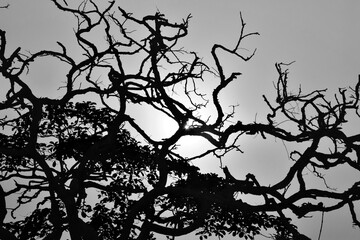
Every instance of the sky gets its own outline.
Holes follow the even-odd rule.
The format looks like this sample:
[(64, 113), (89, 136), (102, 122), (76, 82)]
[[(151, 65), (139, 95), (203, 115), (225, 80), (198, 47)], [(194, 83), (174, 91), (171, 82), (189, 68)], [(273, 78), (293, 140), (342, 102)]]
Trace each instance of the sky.
[[(262, 99), (262, 94), (266, 94), (270, 99), (274, 100), (274, 90), (273, 83), (278, 79), (274, 63), (279, 62), (287, 63), (295, 61), (290, 67), (290, 88), (296, 92), (301, 84), (303, 92), (327, 88), (330, 97), (341, 87), (354, 86), (360, 73), (360, 2), (356, 0), (319, 0), (315, 1), (257, 0), (250, 1), (242, 0), (226, 0), (222, 1), (208, 0), (123, 0), (118, 2), (126, 10), (139, 17), (160, 11), (171, 20), (179, 22), (189, 14), (193, 16), (190, 21), (189, 36), (181, 43), (189, 50), (194, 50), (208, 62), (213, 64), (209, 54), (213, 43), (220, 43), (232, 48), (236, 43), (240, 28), (239, 14), (241, 11), (248, 32), (259, 32), (261, 36), (253, 36), (243, 42), (244, 52), (257, 50), (255, 56), (250, 62), (244, 63), (239, 60), (224, 57), (224, 66), (227, 71), (239, 71), (243, 73), (222, 98), (225, 105), (238, 104), (236, 119), (248, 122), (264, 119), (267, 108)], [(50, 1), (42, 0), (25, 1), (19, 0), (12, 0), (9, 10), (1, 10), (0, 19), (0, 28), (6, 30), (10, 46), (14, 49), (19, 46), (32, 52), (45, 48), (57, 48), (56, 40), (71, 44), (75, 22), (56, 9)], [(265, 183), (280, 179), (286, 173), (289, 166), (286, 149), (282, 142), (271, 139), (264, 142), (259, 138), (247, 138), (242, 140), (241, 147), (245, 154), (234, 153), (224, 160), (237, 177), (242, 178), (250, 171), (256, 171), (261, 182)], [(39, 95), (57, 96), (61, 94), (56, 90), (61, 82), (61, 73), (56, 62), (46, 61), (38, 63), (29, 82), (35, 86)], [(340, 239), (349, 240), (358, 238), (359, 230), (353, 229), (348, 209), (325, 215), (321, 239)], [(313, 239), (317, 239), (321, 220), (320, 214), (314, 214), (313, 218), (299, 223), (300, 230)], [(159, 120), (154, 123), (157, 127), (153, 128), (154, 134), (166, 134), (171, 130), (163, 127), (171, 124), (165, 120)], [(204, 171), (219, 171), (219, 161), (208, 160), (208, 162), (198, 162)], [(359, 178), (359, 175), (351, 176), (344, 172), (335, 179), (347, 179)], [(193, 151), (192, 146), (196, 146), (197, 142), (189, 142), (186, 151)], [(41, 67), (46, 63), (46, 71)], [(264, 163), (265, 159), (271, 164)], [(358, 132), (358, 127), (353, 128)], [(289, 150), (294, 146), (288, 146)]]

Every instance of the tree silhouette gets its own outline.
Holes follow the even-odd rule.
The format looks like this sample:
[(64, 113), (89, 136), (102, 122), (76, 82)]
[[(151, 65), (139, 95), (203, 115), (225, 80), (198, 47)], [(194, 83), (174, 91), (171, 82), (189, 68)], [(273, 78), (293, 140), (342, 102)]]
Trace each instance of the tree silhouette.
[[(60, 239), (66, 231), (72, 239), (155, 239), (156, 233), (172, 238), (194, 232), (202, 239), (214, 235), (220, 237), (230, 234), (252, 240), (262, 230), (275, 229), (275, 239), (309, 239), (299, 232), (284, 212), (289, 210), (300, 218), (312, 212), (330, 212), (348, 205), (354, 225), (360, 226), (354, 205), (360, 198), (360, 180), (342, 191), (329, 188), (312, 188), (303, 173), (308, 168), (327, 185), (321, 171), (345, 166), (359, 172), (360, 134), (347, 133), (341, 129), (347, 122), (347, 115), (358, 117), (360, 81), (353, 89), (340, 89), (334, 104), (326, 99), (324, 90), (316, 90), (310, 93), (291, 93), (288, 89), (288, 75), (287, 64), (275, 64), (279, 76), (275, 85), (277, 97), (274, 103), (263, 97), (270, 110), (266, 122), (245, 123), (233, 118), (235, 111), (226, 113), (218, 96), (242, 73), (238, 72), (227, 74), (219, 57), (219, 52), (238, 57), (242, 61), (249, 61), (256, 52), (244, 56), (239, 49), (244, 39), (259, 33), (245, 33), (245, 24), (240, 13), (240, 32), (234, 49), (215, 43), (210, 51), (215, 64), (213, 68), (194, 53), (177, 47), (179, 40), (187, 36), (190, 15), (180, 23), (173, 23), (160, 13), (139, 18), (110, 2), (107, 6), (97, 5), (92, 1), (83, 1), (79, 7), (53, 0), (54, 6), (65, 13), (73, 15), (79, 21), (74, 33), (82, 57), (74, 57), (65, 45), (58, 42), (60, 50), (44, 50), (28, 55), (20, 47), (9, 53), (5, 31), (0, 30), (0, 66), (2, 86), (7, 86), (0, 103), (2, 132), (0, 136), (1, 185), (0, 192), (0, 239)], [(302, 144), (306, 149), (290, 152), (292, 166), (284, 177), (274, 185), (260, 184), (254, 174), (248, 174), (245, 179), (236, 179), (225, 165), (220, 173), (201, 173), (199, 168), (191, 164), (191, 160), (212, 156), (220, 158), (226, 153), (238, 150), (237, 140), (244, 135), (257, 135), (265, 139), (271, 136), (286, 142)], [(62, 95), (55, 98), (36, 95), (24, 79), (32, 64), (41, 58), (54, 58), (67, 66)], [(145, 105), (178, 123), (172, 136), (158, 140), (141, 127), (129, 111), (133, 105)], [(208, 141), (212, 147), (193, 157), (184, 157), (176, 151), (177, 144), (183, 137), (200, 137)], [(197, 86), (208, 78), (216, 78), (218, 82), (209, 95), (203, 94)], [(11, 218), (23, 205), (33, 207), (25, 218)], [(213, 118), (205, 118), (197, 112), (211, 105), (215, 107)], [(262, 203), (252, 203), (242, 199), (242, 195), (262, 197)], [(101, 43), (92, 40), (90, 33), (101, 34), (105, 37)], [(330, 151), (324, 151), (321, 142), (324, 138), (331, 141)], [(17, 206), (6, 206), (15, 199)], [(279, 123), (285, 120), (290, 124), (284, 126)], [(141, 30), (135, 34), (134, 29)]]

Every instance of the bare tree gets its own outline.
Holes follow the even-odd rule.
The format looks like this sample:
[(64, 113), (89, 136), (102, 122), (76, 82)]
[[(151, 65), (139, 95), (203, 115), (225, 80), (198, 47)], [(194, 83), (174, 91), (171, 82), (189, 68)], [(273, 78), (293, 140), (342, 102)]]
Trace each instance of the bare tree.
[[(251, 239), (262, 231), (274, 227), (277, 239), (306, 239), (283, 212), (288, 209), (301, 218), (312, 212), (327, 212), (348, 206), (355, 226), (360, 226), (354, 206), (359, 199), (360, 181), (355, 182), (342, 192), (326, 187), (322, 189), (311, 188), (303, 172), (307, 168), (326, 183), (321, 172), (344, 165), (359, 172), (360, 133), (348, 134), (341, 129), (347, 122), (346, 115), (358, 116), (360, 80), (353, 89), (340, 89), (334, 104), (325, 98), (325, 90), (317, 90), (306, 94), (289, 92), (287, 64), (275, 64), (279, 77), (275, 85), (277, 97), (275, 103), (263, 97), (270, 110), (266, 122), (245, 123), (237, 119), (233, 122), (234, 111), (226, 113), (218, 97), (241, 72), (226, 73), (218, 52), (236, 56), (242, 61), (248, 61), (255, 55), (255, 50), (249, 55), (244, 55), (239, 51), (244, 39), (259, 33), (245, 33), (245, 24), (241, 15), (239, 36), (233, 49), (216, 43), (211, 50), (211, 55), (216, 64), (212, 67), (201, 60), (197, 53), (178, 48), (178, 41), (187, 35), (190, 15), (180, 23), (172, 23), (160, 12), (139, 18), (119, 7), (115, 8), (115, 0), (103, 8), (92, 1), (85, 1), (74, 7), (65, 2), (53, 0), (54, 6), (66, 14), (73, 15), (78, 21), (75, 36), (82, 58), (73, 57), (64, 44), (58, 42), (59, 50), (44, 50), (28, 55), (19, 47), (9, 54), (5, 31), (0, 30), (0, 71), (8, 87), (0, 105), (1, 114), (0, 124), (3, 130), (0, 136), (1, 183), (4, 189), (0, 188), (0, 239), (60, 239), (64, 232), (68, 231), (72, 239), (153, 239), (156, 234), (174, 237), (196, 232), (201, 239), (211, 235), (222, 237), (228, 234)], [(224, 178), (215, 173), (205, 174), (191, 164), (192, 160), (212, 155), (219, 158), (228, 152), (239, 150), (237, 139), (250, 134), (265, 138), (274, 137), (285, 142), (307, 145), (304, 151), (297, 150), (290, 153), (293, 165), (280, 181), (272, 185), (260, 184), (255, 175), (250, 173), (243, 179), (236, 179), (227, 167), (223, 167)], [(37, 97), (24, 79), (31, 64), (41, 58), (54, 58), (67, 65), (68, 71), (64, 78), (63, 95), (57, 98)], [(159, 140), (151, 136), (129, 113), (129, 108), (138, 104), (146, 105), (163, 114), (178, 124), (171, 137)], [(208, 141), (213, 146), (200, 154), (185, 158), (175, 150), (180, 138), (198, 136)], [(13, 214), (23, 205), (33, 202), (36, 206), (25, 219), (4, 221), (7, 214)], [(214, 77), (219, 81), (208, 96), (197, 89), (198, 83)], [(196, 113), (210, 105), (216, 106), (213, 118), (207, 119)], [(262, 203), (245, 202), (238, 193), (263, 197)], [(332, 140), (331, 151), (323, 151), (319, 144), (324, 138)], [(5, 202), (15, 196), (18, 205), (8, 213)], [(92, 41), (90, 33), (100, 33), (105, 35), (103, 43)], [(284, 119), (290, 123), (287, 128), (278, 123)], [(143, 142), (133, 139), (134, 133), (142, 138)], [(174, 96), (175, 91), (183, 96), (182, 100)], [(88, 101), (90, 95), (97, 96), (97, 100)], [(128, 66), (129, 59), (139, 65)], [(87, 101), (79, 101), (84, 95)], [(135, 34), (133, 28), (141, 30)]]

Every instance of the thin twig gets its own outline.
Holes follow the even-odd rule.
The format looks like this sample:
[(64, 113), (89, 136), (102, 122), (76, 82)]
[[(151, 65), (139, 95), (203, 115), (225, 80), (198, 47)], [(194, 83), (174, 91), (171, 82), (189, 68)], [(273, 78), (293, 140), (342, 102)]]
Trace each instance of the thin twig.
[(322, 216), (320, 229), (319, 233), (318, 240), (320, 240), (322, 232), (324, 219), (324, 211), (322, 211)]

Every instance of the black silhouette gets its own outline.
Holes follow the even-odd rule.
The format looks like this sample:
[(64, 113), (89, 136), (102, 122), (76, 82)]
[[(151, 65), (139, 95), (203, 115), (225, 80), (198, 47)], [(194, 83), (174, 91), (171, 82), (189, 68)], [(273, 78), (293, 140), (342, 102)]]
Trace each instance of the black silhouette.
[[(300, 218), (315, 212), (327, 212), (348, 206), (355, 226), (360, 226), (354, 206), (360, 199), (360, 181), (354, 182), (344, 190), (331, 189), (322, 173), (343, 166), (356, 172), (360, 171), (359, 160), (360, 134), (342, 131), (350, 115), (358, 117), (360, 81), (350, 90), (340, 89), (335, 102), (330, 102), (325, 96), (325, 90), (316, 90), (308, 94), (289, 92), (287, 85), (288, 77), (287, 64), (275, 64), (279, 77), (275, 85), (277, 97), (274, 103), (263, 97), (270, 110), (264, 123), (256, 122), (246, 123), (232, 118), (235, 111), (226, 112), (227, 106), (222, 106), (219, 96), (241, 72), (227, 73), (219, 56), (219, 51), (238, 57), (240, 61), (249, 61), (256, 51), (246, 56), (239, 53), (243, 40), (258, 33), (245, 33), (245, 24), (240, 14), (241, 32), (233, 49), (216, 43), (210, 51), (216, 65), (206, 64), (197, 53), (178, 48), (179, 40), (188, 34), (189, 16), (180, 23), (173, 23), (160, 13), (138, 18), (111, 2), (103, 10), (92, 1), (86, 1), (79, 7), (72, 8), (62, 1), (53, 0), (54, 5), (61, 11), (74, 14), (78, 22), (74, 36), (77, 41), (80, 57), (74, 57), (75, 53), (69, 53), (68, 46), (59, 42), (59, 49), (35, 52), (29, 55), (27, 50), (9, 48), (5, 32), (0, 29), (0, 68), (2, 85), (0, 108), (0, 128), (0, 239), (60, 239), (63, 233), (68, 232), (71, 239), (155, 239), (159, 235), (174, 237), (194, 232), (202, 239), (211, 236), (223, 237), (229, 234), (248, 239), (268, 229), (274, 229), (276, 239), (305, 239), (285, 214), (288, 210)], [(221, 163), (223, 154), (240, 149), (235, 140), (246, 134), (256, 135), (263, 138), (274, 137), (285, 143), (299, 143), (303, 147), (290, 153), (292, 166), (283, 178), (274, 185), (259, 182), (255, 174), (247, 174), (244, 181), (239, 179), (235, 169), (222, 168), (218, 173), (204, 173), (191, 163), (196, 159), (218, 158)], [(68, 72), (63, 77), (65, 83), (57, 97), (36, 96), (25, 80), (28, 71), (39, 58), (54, 58), (67, 65)], [(131, 112), (133, 106), (145, 106), (170, 118), (178, 124), (173, 134), (160, 139), (147, 131), (155, 120), (152, 114), (144, 116), (150, 125), (145, 128)], [(176, 149), (182, 137), (202, 137), (213, 146), (197, 156), (184, 157)], [(207, 73), (219, 79), (210, 96), (205, 96), (196, 84), (207, 80)], [(324, 181), (324, 188), (311, 188), (305, 170)], [(212, 119), (204, 118), (198, 111), (211, 105), (215, 107)], [(32, 206), (23, 218), (13, 218), (24, 206)], [(97, 33), (104, 32), (104, 43), (93, 40), (90, 33)], [(333, 144), (331, 151), (325, 151), (320, 143), (325, 138)], [(244, 200), (243, 195), (261, 197), (263, 201), (255, 203)], [(7, 202), (16, 198), (16, 206), (9, 207)], [(284, 121), (295, 126), (290, 128), (279, 123)], [(189, 100), (186, 104), (176, 96)]]

